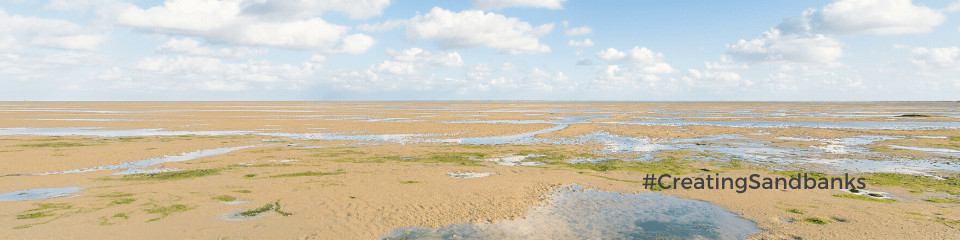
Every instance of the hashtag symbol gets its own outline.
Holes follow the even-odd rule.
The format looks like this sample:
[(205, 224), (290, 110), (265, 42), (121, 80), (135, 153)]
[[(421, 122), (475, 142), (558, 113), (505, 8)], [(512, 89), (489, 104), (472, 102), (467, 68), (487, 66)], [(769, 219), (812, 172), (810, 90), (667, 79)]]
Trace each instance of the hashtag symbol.
[(654, 182), (658, 179), (655, 176), (655, 174), (646, 174), (646, 177), (643, 178), (644, 182), (643, 185), (644, 189), (648, 189), (657, 184)]

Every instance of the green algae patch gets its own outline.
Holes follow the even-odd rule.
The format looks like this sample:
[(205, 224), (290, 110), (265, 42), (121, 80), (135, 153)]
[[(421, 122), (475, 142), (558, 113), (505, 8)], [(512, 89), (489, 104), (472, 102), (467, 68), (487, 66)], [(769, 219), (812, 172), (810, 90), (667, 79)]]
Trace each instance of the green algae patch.
[(960, 200), (952, 199), (934, 198), (930, 198), (932, 199), (924, 199), (924, 201), (932, 203), (945, 203), (956, 204), (960, 204)]
[(51, 212), (32, 212), (34, 213), (30, 213), (20, 214), (16, 216), (16, 219), (32, 219), (46, 217), (52, 216), (56, 215)]
[(238, 213), (238, 215), (246, 217), (254, 217), (266, 212), (273, 211), (277, 213), (282, 216), (289, 216), (294, 214), (286, 212), (281, 210), (281, 206), (278, 200), (273, 203), (269, 203), (259, 208), (249, 210)]
[(692, 172), (700, 171), (699, 169), (685, 164), (683, 162), (671, 159), (665, 159), (658, 161), (647, 162), (635, 161), (627, 161), (616, 159), (593, 163), (576, 163), (556, 162), (550, 163), (552, 164), (575, 169), (587, 170), (591, 170), (599, 172), (612, 171), (621, 171), (643, 173), (679, 175)]
[(784, 211), (791, 213), (800, 214), (804, 214), (804, 212), (798, 209), (787, 209)]
[(22, 144), (18, 145), (15, 145), (19, 147), (40, 148), (50, 148), (69, 147), (73, 147), (92, 146), (96, 144), (70, 143), (72, 142), (51, 142), (53, 143), (47, 142), (49, 143), (26, 144)]
[(159, 214), (162, 216), (148, 220), (147, 222), (157, 221), (175, 213), (183, 212), (191, 210), (194, 208), (183, 204), (176, 204), (168, 206), (158, 206), (156, 205), (152, 208), (144, 209), (145, 212), (153, 214)]
[(892, 199), (887, 199), (875, 198), (867, 196), (852, 194), (838, 194), (832, 196), (836, 197), (859, 200), (876, 202), (885, 203), (890, 203), (899, 202), (899, 201)]
[(444, 163), (460, 165), (465, 166), (483, 166), (482, 162), (475, 160), (483, 158), (488, 155), (484, 153), (466, 152), (454, 152), (452, 153), (436, 153), (425, 157), (409, 158), (399, 158), (400, 161), (414, 162), (433, 163)]
[(924, 191), (929, 190), (946, 193), (954, 195), (960, 195), (960, 176), (952, 176), (944, 177), (944, 180), (939, 180), (928, 177), (904, 174), (890, 173), (876, 173), (866, 177), (866, 181), (867, 185), (897, 186), (919, 191)]
[(208, 176), (219, 175), (222, 169), (197, 169), (195, 170), (189, 170), (166, 172), (159, 173), (141, 174), (136, 174), (126, 175), (120, 178), (101, 178), (101, 180), (129, 180), (133, 181), (154, 180), (176, 180), (189, 179), (203, 177)]
[(235, 201), (237, 198), (233, 196), (227, 195), (218, 195), (220, 196), (215, 196), (211, 198), (214, 200), (225, 202), (228, 202)]
[(294, 173), (284, 174), (269, 176), (269, 178), (279, 178), (294, 177), (315, 176), (323, 176), (336, 175), (345, 174), (345, 171), (343, 169), (339, 169), (333, 172), (316, 172), (310, 171)]
[(103, 194), (99, 195), (95, 195), (95, 197), (104, 198), (114, 198), (129, 197), (135, 195), (131, 193), (117, 192), (113, 192), (115, 193)]
[(811, 218), (806, 218), (801, 221), (805, 222), (810, 223), (812, 224), (823, 225), (834, 222), (830, 220), (817, 217), (809, 217)]

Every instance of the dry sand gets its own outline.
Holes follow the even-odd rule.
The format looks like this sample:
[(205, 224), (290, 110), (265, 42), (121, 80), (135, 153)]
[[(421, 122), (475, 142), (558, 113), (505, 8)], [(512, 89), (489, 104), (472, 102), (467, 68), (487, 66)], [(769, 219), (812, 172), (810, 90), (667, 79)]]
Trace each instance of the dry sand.
[[(672, 126), (609, 124), (618, 121), (638, 121), (639, 117), (698, 117), (710, 112), (709, 117), (692, 120), (850, 122), (957, 122), (957, 103), (576, 103), (528, 102), (129, 102), (0, 102), (0, 129), (35, 128), (160, 129), (170, 131), (248, 131), (257, 133), (171, 136), (69, 136), (0, 135), (0, 193), (40, 188), (84, 187), (72, 196), (39, 200), (0, 202), (0, 239), (44, 239), (55, 238), (100, 239), (146, 238), (251, 239), (377, 239), (397, 228), (417, 226), (436, 227), (452, 224), (490, 222), (519, 218), (546, 199), (559, 187), (575, 184), (594, 189), (632, 193), (650, 192), (637, 183), (646, 172), (581, 170), (562, 163), (539, 166), (507, 166), (481, 160), (491, 157), (540, 153), (595, 154), (604, 147), (591, 144), (457, 145), (448, 139), (517, 135), (557, 127), (557, 117), (602, 116), (539, 135), (543, 138), (570, 138), (600, 132), (665, 142), (714, 135), (735, 135), (784, 147), (814, 149), (822, 142), (781, 140), (785, 137), (828, 139), (869, 135), (900, 138), (861, 146), (878, 155), (848, 154), (840, 157), (931, 159), (959, 165), (959, 159), (922, 151), (886, 149), (889, 144), (959, 150), (960, 142), (947, 137), (960, 136), (959, 129), (920, 130), (792, 128), (753, 128), (710, 126)], [(960, 204), (925, 202), (933, 198), (958, 200), (958, 196), (938, 191), (913, 191), (905, 187), (870, 185), (869, 190), (886, 192), (899, 202), (887, 203), (835, 197), (841, 190), (752, 190), (741, 194), (731, 190), (665, 190), (657, 193), (709, 202), (757, 223), (762, 232), (751, 237), (761, 239), (941, 239), (960, 238)], [(129, 180), (111, 170), (34, 176), (29, 174), (97, 167), (204, 150), (248, 146), (225, 154), (148, 167), (183, 170), (211, 170), (212, 174), (184, 178)], [(745, 162), (743, 167), (730, 167), (716, 161), (694, 160), (681, 164), (695, 170), (684, 173), (689, 177), (720, 172), (725, 176), (774, 175), (768, 165)], [(415, 134), (412, 141), (316, 140), (275, 133), (348, 135)], [(287, 217), (273, 210), (252, 218), (237, 218), (234, 214), (279, 202)], [(656, 159), (715, 154), (668, 150), (626, 154), (651, 155)], [(462, 172), (495, 173), (487, 178), (452, 178), (447, 174)], [(935, 117), (909, 118), (887, 116), (928, 112)], [(802, 221), (814, 217), (831, 221), (821, 225)], [(746, 109), (753, 113), (782, 113), (769, 116), (737, 113)], [(236, 199), (227, 203), (213, 198), (225, 195)], [(841, 117), (806, 113), (862, 115)]]

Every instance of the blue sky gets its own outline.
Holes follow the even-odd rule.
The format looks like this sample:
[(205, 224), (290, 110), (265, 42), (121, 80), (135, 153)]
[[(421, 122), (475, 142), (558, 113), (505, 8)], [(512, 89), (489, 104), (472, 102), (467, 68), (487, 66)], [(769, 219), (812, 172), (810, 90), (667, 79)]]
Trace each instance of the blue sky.
[(0, 0), (0, 100), (498, 100), (785, 101), (958, 100), (960, 89), (960, 1), (861, 0), (809, 1), (686, 1), (470, 0), (456, 1), (350, 0), (288, 1), (258, 0), (184, 0), (144, 1), (94, 0)]

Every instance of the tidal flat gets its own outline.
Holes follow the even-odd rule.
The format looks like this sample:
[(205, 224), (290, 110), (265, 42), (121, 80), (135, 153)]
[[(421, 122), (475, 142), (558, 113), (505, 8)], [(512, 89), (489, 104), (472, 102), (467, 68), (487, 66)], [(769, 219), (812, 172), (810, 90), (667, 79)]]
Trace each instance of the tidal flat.
[[(202, 238), (207, 239), (548, 239), (552, 238), (805, 239), (960, 239), (960, 104), (953, 102), (813, 102), (809, 103), (695, 102), (4, 102), (0, 104), (0, 237), (6, 239)], [(646, 174), (669, 174), (675, 177), (745, 177), (756, 173), (765, 177), (795, 176), (800, 173), (821, 177), (849, 176), (865, 178), (864, 189), (749, 189), (741, 193), (731, 189), (646, 189), (642, 184)]]

